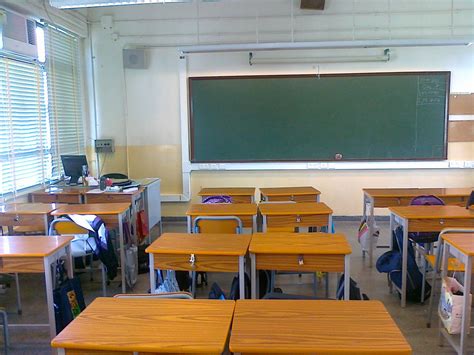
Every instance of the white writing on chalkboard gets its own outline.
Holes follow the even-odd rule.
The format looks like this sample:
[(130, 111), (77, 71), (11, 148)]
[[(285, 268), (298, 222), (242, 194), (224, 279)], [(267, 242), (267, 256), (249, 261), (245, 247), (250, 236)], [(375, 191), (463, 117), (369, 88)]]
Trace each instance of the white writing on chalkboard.
[(440, 104), (444, 103), (446, 96), (445, 97), (446, 83), (444, 78), (440, 78), (425, 76), (420, 76), (418, 79), (417, 105), (421, 105)]

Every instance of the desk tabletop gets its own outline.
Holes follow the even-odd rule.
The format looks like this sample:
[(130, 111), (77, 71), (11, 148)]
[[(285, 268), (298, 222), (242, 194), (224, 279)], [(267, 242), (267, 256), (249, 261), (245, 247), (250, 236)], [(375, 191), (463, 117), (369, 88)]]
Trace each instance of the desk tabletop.
[(84, 311), (57, 336), (51, 342), (52, 346), (56, 348), (111, 351), (136, 352), (176, 353), (223, 353), (232, 320), (235, 301), (209, 300), (153, 299), (113, 298), (103, 298), (99, 297), (94, 300)]
[(13, 203), (9, 204), (0, 205), (0, 214), (5, 215), (32, 214), (36, 214), (41, 215), (48, 214), (57, 209), (65, 206), (64, 204), (46, 203)]
[(249, 252), (257, 254), (309, 254), (332, 255), (336, 254), (347, 255), (352, 253), (352, 249), (346, 237), (342, 234), (312, 233), (296, 233), (276, 232), (274, 233), (254, 233), (249, 247)]
[(185, 254), (208, 255), (230, 255), (241, 256), (246, 254), (251, 239), (251, 235), (245, 234), (208, 234), (168, 233), (164, 233), (149, 246), (146, 250), (147, 253), (160, 254)]
[(463, 253), (468, 256), (474, 256), (474, 232), (472, 233), (451, 233), (442, 235), (442, 238), (448, 243)]
[(245, 204), (247, 203), (237, 204), (230, 204), (220, 203), (218, 204), (191, 204), (186, 213), (187, 215), (194, 216), (234, 216), (245, 215), (257, 215), (257, 206), (255, 203)]
[(325, 203), (319, 202), (309, 202), (293, 203), (288, 202), (288, 203), (259, 203), (259, 209), (262, 215), (296, 215), (294, 214), (302, 215), (325, 214), (331, 214), (333, 213), (332, 209), (328, 207)]
[(110, 215), (121, 214), (127, 211), (130, 207), (131, 203), (107, 203), (85, 204), (78, 204), (64, 205), (52, 212), (52, 216), (56, 216), (68, 214), (77, 214), (106, 215)]
[(285, 187), (263, 188), (259, 188), (262, 195), (267, 196), (286, 196), (291, 195), (295, 196), (300, 195), (318, 195), (322, 193), (313, 187), (309, 186), (303, 186), (301, 187)]
[(256, 188), (252, 187), (217, 187), (215, 188), (203, 188), (199, 191), (198, 195), (201, 196), (213, 196), (217, 195), (238, 196), (254, 196)]
[(69, 244), (73, 239), (75, 237), (69, 236), (4, 236), (0, 238), (0, 257), (4, 258), (9, 257), (44, 257), (50, 255)]
[(464, 207), (447, 205), (445, 206), (434, 205), (429, 206), (424, 205), (420, 206), (409, 206), (393, 207), (389, 207), (390, 212), (395, 214), (403, 218), (410, 219), (427, 219), (450, 218), (470, 219), (470, 218), (474, 219), (474, 210), (469, 210)]
[(84, 191), (83, 194), (90, 195), (132, 195), (141, 194), (145, 189), (145, 187), (141, 186), (136, 190), (134, 191), (101, 191), (100, 189), (96, 188)]
[(469, 196), (474, 189), (474, 187), (468, 187), (464, 188), (364, 188), (363, 191), (374, 198), (379, 197), (391, 197), (395, 198), (400, 197), (416, 197), (422, 195), (434, 195), (438, 197), (465, 197)]
[(399, 329), (383, 305), (380, 301), (343, 301), (321, 300), (239, 300), (236, 304), (229, 348), (231, 352), (252, 353), (300, 353), (345, 354), (411, 354), (411, 348)]

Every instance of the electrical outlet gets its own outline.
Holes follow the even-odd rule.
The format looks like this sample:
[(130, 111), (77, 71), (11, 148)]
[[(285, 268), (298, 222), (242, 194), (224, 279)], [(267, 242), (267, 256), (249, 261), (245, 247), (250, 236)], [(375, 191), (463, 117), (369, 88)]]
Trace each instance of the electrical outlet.
[(95, 152), (98, 153), (109, 153), (114, 152), (114, 140), (112, 139), (96, 139), (94, 143), (95, 143)]

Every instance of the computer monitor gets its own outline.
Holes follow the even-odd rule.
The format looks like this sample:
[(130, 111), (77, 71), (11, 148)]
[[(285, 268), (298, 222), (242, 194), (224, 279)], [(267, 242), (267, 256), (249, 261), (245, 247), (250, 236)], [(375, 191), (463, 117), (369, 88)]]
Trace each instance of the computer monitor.
[(61, 158), (64, 170), (64, 174), (70, 177), (69, 184), (77, 184), (79, 179), (83, 174), (83, 166), (88, 166), (87, 159), (85, 155), (61, 155)]

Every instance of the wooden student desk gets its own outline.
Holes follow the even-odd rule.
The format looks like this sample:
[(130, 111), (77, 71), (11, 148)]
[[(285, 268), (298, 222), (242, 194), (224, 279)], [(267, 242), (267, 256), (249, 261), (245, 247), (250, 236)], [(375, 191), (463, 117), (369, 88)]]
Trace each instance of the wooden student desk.
[(318, 227), (327, 226), (331, 231), (333, 210), (324, 203), (316, 202), (303, 202), (301, 203), (263, 203), (259, 204), (259, 210), (263, 218), (263, 232), (267, 232), (267, 228), (285, 228), (308, 227)]
[(188, 233), (192, 233), (192, 225), (195, 218), (201, 216), (235, 216), (241, 219), (244, 228), (251, 228), (254, 233), (257, 229), (256, 221), (257, 209), (257, 205), (253, 203), (251, 204), (246, 204), (243, 203), (239, 204), (191, 204), (186, 213), (187, 217), (187, 223)]
[(209, 300), (156, 299), (110, 298), (96, 298), (71, 324), (52, 340), (51, 345), (55, 348), (65, 349), (66, 354), (89, 354), (126, 355), (151, 353), (155, 354), (162, 353), (190, 353), (221, 354), (224, 350), (231, 325), (235, 301)]
[[(250, 242), (251, 236), (246, 234), (209, 234), (165, 233), (148, 247), (145, 252), (149, 253), (150, 263), (150, 280), (151, 292), (154, 293), (156, 289), (155, 269), (190, 271), (226, 272), (239, 273), (240, 299), (245, 298), (245, 285), (244, 281), (245, 267), (245, 257)], [(192, 291), (195, 295), (195, 286), (193, 283)]]
[(463, 207), (457, 206), (405, 206), (401, 207), (389, 207), (390, 213), (390, 231), (394, 231), (397, 225), (403, 226), (402, 274), (401, 305), (403, 308), (406, 304), (407, 267), (407, 258), (408, 234), (411, 232), (439, 232), (446, 228), (474, 228), (474, 210), (469, 210)]
[(307, 202), (319, 202), (321, 192), (318, 190), (310, 186), (306, 186), (304, 187), (287, 187), (265, 188), (260, 188), (261, 201), (284, 201)]
[(248, 354), (262, 353), (263, 354), (276, 353), (297, 354), (295, 353), (318, 354), (411, 354), (412, 350), (396, 324), (380, 301), (348, 301), (344, 302), (331, 300), (238, 300), (235, 307), (233, 323), (229, 346), (230, 352)]
[(257, 294), (257, 270), (295, 271), (298, 272), (308, 271), (313, 272), (319, 271), (330, 272), (344, 272), (344, 299), (349, 300), (350, 261), (351, 247), (344, 235), (340, 234), (314, 233), (276, 233), (259, 233), (253, 234), (249, 249), (250, 256), (252, 265), (251, 270), (251, 282), (252, 298), (255, 299)]
[(0, 205), (0, 226), (4, 226), (8, 227), (9, 234), (13, 234), (13, 228), (21, 226), (36, 227), (40, 230), (44, 228), (44, 234), (48, 233), (49, 224), (52, 219), (52, 212), (63, 205), (52, 203), (13, 203), (11, 204)]
[(80, 204), (66, 205), (55, 210), (52, 214), (53, 216), (58, 217), (62, 215), (74, 214), (83, 215), (96, 215), (102, 219), (107, 227), (113, 227), (118, 229), (120, 256), (121, 282), (122, 282), (122, 293), (126, 293), (125, 266), (125, 246), (123, 226), (123, 222), (127, 219), (129, 219), (129, 215), (130, 203), (103, 203), (99, 204)]
[(51, 265), (61, 258), (65, 257), (68, 277), (73, 278), (72, 265), (72, 259), (70, 249), (70, 243), (74, 237), (68, 236), (4, 236), (0, 238), (0, 273), (40, 273), (45, 275), (45, 280), (49, 323), (51, 340), (56, 334), (56, 326), (54, 310), (53, 293), (54, 284), (51, 271)]
[[(442, 235), (442, 240), (444, 243), (442, 265), (441, 264), (442, 275), (441, 273), (442, 279), (447, 276), (447, 272), (448, 258), (450, 254), (455, 256), (458, 260), (462, 262), (468, 270), (472, 270), (474, 253), (474, 233), (470, 234), (454, 234), (446, 234)], [(464, 292), (463, 303), (462, 328), (459, 343), (455, 343), (454, 336), (449, 334), (444, 328), (440, 321), (439, 331), (444, 336), (457, 352), (459, 354), (465, 354), (467, 350), (468, 336), (470, 325), (470, 317), (471, 309), (469, 299), (470, 292)], [(464, 274), (464, 290), (471, 290), (471, 283), (472, 273), (466, 272)]]
[(202, 196), (201, 197), (203, 201), (206, 197), (213, 196), (220, 196), (218, 195), (230, 196), (232, 200), (232, 203), (255, 203), (255, 188), (251, 187), (250, 188), (228, 187), (218, 187), (216, 188), (203, 188), (199, 191), (198, 196)]
[[(369, 228), (369, 236), (373, 236), (375, 219), (374, 214), (374, 208), (384, 208), (400, 206), (408, 206), (413, 198), (422, 195), (434, 195), (442, 199), (446, 205), (454, 205), (465, 206), (468, 198), (471, 192), (474, 188), (365, 188), (363, 191), (363, 215), (367, 220)], [(371, 237), (369, 251), (369, 266), (372, 267), (373, 261), (373, 241)]]

